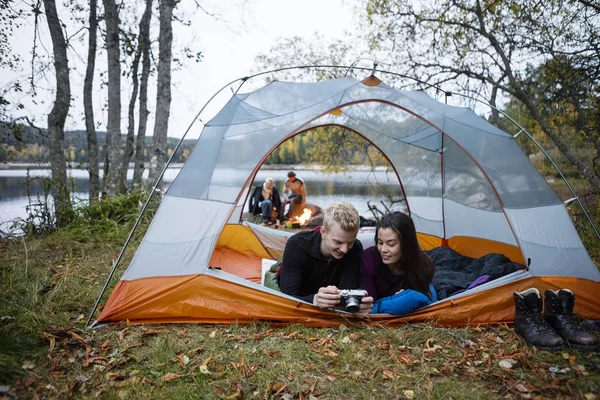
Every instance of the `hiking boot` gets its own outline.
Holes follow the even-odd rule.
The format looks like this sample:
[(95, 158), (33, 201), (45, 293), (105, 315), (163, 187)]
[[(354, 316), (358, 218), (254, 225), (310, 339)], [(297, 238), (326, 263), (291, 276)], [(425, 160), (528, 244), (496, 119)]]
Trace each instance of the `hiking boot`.
[(600, 321), (596, 320), (590, 320), (588, 319), (581, 322), (580, 325), (583, 329), (589, 332), (600, 332)]
[(540, 349), (551, 350), (561, 350), (564, 346), (564, 341), (548, 324), (542, 316), (542, 300), (539, 291), (535, 288), (531, 288), (521, 292), (514, 292), (513, 294), (515, 305), (514, 328), (515, 332), (524, 339), (529, 346), (534, 346)]
[(558, 291), (546, 290), (545, 294), (544, 309), (544, 318), (548, 323), (566, 342), (572, 348), (583, 350), (593, 350), (597, 348), (599, 343), (598, 339), (592, 334), (584, 330), (577, 321), (576, 316), (573, 312), (575, 297), (572, 291), (567, 289), (561, 289)]

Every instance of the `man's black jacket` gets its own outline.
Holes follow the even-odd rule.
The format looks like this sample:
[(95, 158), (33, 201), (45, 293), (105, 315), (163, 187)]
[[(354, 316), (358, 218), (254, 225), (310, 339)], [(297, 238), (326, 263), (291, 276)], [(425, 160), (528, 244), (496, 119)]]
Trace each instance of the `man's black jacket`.
[(340, 260), (334, 258), (329, 262), (320, 252), (321, 234), (319, 230), (312, 230), (297, 233), (289, 238), (285, 247), (280, 274), (279, 284), (282, 292), (313, 304), (313, 299), (319, 288), (333, 285), (340, 289), (357, 289), (359, 282), (359, 274), (361, 263), (362, 244), (357, 239), (351, 250)]

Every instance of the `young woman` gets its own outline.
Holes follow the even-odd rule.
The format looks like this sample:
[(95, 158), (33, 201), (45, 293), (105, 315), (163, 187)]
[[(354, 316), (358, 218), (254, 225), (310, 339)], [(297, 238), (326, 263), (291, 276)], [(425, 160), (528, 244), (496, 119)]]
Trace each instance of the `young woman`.
[(411, 218), (402, 212), (394, 212), (384, 215), (377, 225), (375, 236), (376, 245), (365, 250), (362, 255), (363, 264), (361, 268), (360, 279), (360, 288), (367, 290), (369, 294), (375, 301), (372, 313), (406, 314), (437, 300), (437, 295), (432, 284), (434, 273), (434, 265), (421, 250), (418, 243), (414, 224)]

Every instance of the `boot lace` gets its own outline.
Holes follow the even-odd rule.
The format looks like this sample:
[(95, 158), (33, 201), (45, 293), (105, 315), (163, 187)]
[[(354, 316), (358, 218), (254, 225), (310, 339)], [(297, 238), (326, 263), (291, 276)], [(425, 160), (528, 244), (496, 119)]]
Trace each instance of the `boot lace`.
[(568, 324), (570, 329), (571, 329), (576, 332), (585, 332), (585, 331), (581, 326), (577, 320), (576, 315), (573, 313), (563, 313), (559, 315), (559, 319), (561, 319), (562, 320), (564, 324)]
[(549, 333), (554, 331), (549, 325), (540, 313), (536, 313), (528, 312), (528, 316), (530, 317), (532, 324), (532, 326), (539, 335)]

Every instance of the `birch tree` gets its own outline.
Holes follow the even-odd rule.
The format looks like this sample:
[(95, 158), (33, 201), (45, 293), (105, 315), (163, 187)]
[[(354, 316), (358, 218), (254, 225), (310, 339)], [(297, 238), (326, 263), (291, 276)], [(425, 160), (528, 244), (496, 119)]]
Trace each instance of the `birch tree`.
[(160, 11), (159, 16), (159, 59), (157, 71), (157, 95), (156, 108), (149, 176), (151, 182), (155, 182), (165, 165), (165, 159), (171, 98), (171, 73), (172, 51), (172, 28), (173, 10), (177, 3), (177, 0), (161, 0), (159, 7)]
[(67, 224), (72, 214), (72, 209), (67, 182), (66, 166), (64, 153), (65, 145), (64, 128), (70, 105), (71, 94), (67, 53), (67, 46), (62, 29), (62, 24), (58, 17), (55, 0), (43, 0), (45, 13), (52, 42), (56, 80), (56, 87), (55, 98), (52, 109), (48, 116), (49, 153), (50, 153), (52, 178), (52, 193), (54, 198), (57, 226), (63, 226)]
[(83, 97), (86, 131), (88, 146), (88, 167), (90, 179), (89, 200), (90, 204), (98, 201), (100, 190), (98, 148), (94, 117), (92, 98), (97, 46), (97, 0), (90, 0), (89, 4), (90, 8), (89, 15), (88, 51), (86, 72), (84, 80), (84, 86)]
[(113, 196), (117, 194), (118, 178), (121, 141), (120, 123), (121, 117), (121, 83), (119, 14), (115, 0), (103, 0), (105, 12), (106, 37), (106, 41), (108, 73), (108, 97), (107, 102), (108, 106), (107, 129), (107, 134), (105, 147), (104, 174), (104, 193), (109, 196)]
[(140, 23), (140, 36), (139, 40), (142, 56), (142, 69), (140, 79), (139, 108), (139, 114), (138, 131), (136, 139), (135, 160), (132, 187), (137, 188), (141, 187), (142, 177), (145, 167), (145, 137), (148, 117), (149, 113), (148, 106), (148, 81), (150, 73), (150, 43), (149, 28), (151, 20), (152, 0), (146, 0), (146, 7), (144, 17), (148, 12), (147, 23), (143, 27)]
[[(139, 79), (138, 75), (139, 65), (144, 45), (149, 46), (149, 34), (152, 6), (152, 0), (146, 1), (146, 7), (139, 24), (139, 33), (137, 37), (137, 44), (134, 53), (134, 58), (132, 63), (131, 74), (133, 87), (128, 109), (128, 126), (124, 152), (122, 153), (121, 166), (119, 172), (118, 187), (120, 193), (127, 193), (127, 183), (126, 178), (130, 159), (134, 152), (135, 116), (135, 108), (139, 87)], [(140, 107), (140, 113), (143, 111)], [(145, 103), (143, 106), (147, 107)]]

